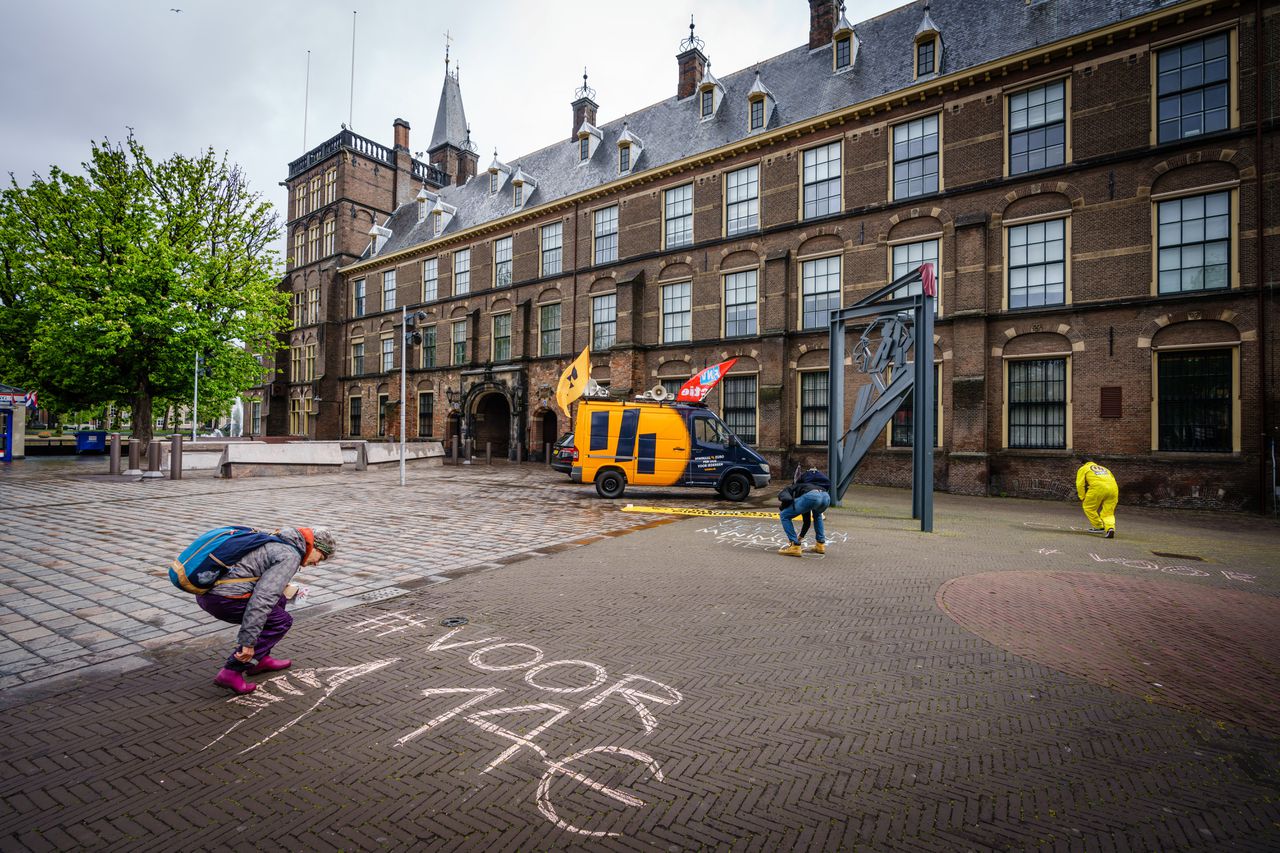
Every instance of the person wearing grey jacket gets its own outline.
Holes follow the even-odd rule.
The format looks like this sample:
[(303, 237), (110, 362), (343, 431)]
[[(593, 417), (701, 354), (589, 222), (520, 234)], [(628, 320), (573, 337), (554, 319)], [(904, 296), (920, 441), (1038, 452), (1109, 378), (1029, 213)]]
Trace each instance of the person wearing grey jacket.
[(219, 620), (241, 625), (236, 646), (213, 682), (240, 695), (252, 692), (258, 685), (246, 681), (243, 676), (288, 669), (292, 660), (272, 658), (270, 653), (291, 627), (293, 620), (286, 610), (288, 599), (286, 590), (294, 576), (301, 568), (329, 559), (336, 550), (336, 539), (326, 528), (285, 528), (274, 534), (282, 541), (268, 543), (250, 552), (229, 568), (218, 585), (209, 592), (197, 597), (198, 606)]

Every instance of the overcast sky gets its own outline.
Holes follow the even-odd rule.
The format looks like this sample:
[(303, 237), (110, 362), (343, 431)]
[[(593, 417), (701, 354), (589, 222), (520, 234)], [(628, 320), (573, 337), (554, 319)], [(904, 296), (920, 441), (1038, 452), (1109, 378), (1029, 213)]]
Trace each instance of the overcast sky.
[[(496, 147), (505, 162), (569, 136), (573, 94), (586, 65), (603, 123), (673, 95), (677, 79), (676, 55), (692, 14), (718, 77), (796, 47), (808, 40), (807, 0), (647, 0), (626, 3), (559, 0), (427, 0), (0, 0), (0, 175), (12, 171), (21, 185), (53, 164), (77, 171), (93, 139), (121, 140), (131, 127), (153, 157), (160, 159), (176, 151), (193, 155), (209, 145), (246, 169), (253, 187), (283, 210), (287, 163), (336, 133), (349, 116), (356, 132), (390, 146), (395, 117), (411, 122), (411, 151), (422, 151), (429, 142), (443, 79), (445, 32), (450, 33), (468, 120), (485, 169)], [(867, 0), (850, 5), (848, 16), (854, 24), (901, 4), (903, 0)], [(304, 134), (307, 50), (311, 50), (309, 106)], [(355, 15), (354, 108), (351, 101), (353, 10)]]

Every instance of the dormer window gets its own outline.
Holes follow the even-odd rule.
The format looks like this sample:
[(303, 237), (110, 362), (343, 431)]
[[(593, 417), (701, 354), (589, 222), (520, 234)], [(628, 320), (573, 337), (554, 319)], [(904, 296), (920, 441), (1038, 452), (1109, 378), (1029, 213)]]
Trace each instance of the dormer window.
[(714, 90), (711, 88), (705, 88), (700, 94), (700, 114), (702, 118), (710, 117), (714, 111)]
[(839, 21), (833, 31), (832, 43), (833, 47), (833, 71), (838, 73), (851, 67), (855, 61), (858, 47), (857, 37), (852, 26), (845, 17), (843, 4), (842, 3)]
[(589, 122), (584, 121), (579, 128), (577, 135), (579, 164), (587, 162), (593, 157), (597, 147), (603, 136), (602, 132)]
[(590, 138), (584, 135), (579, 140), (579, 158), (580, 162), (584, 162), (590, 158)]
[(494, 171), (490, 171), (490, 180), (489, 191), (491, 195), (496, 193), (498, 189), (498, 172)]
[(432, 219), (432, 224), (433, 236), (439, 237), (443, 230), (443, 216), (441, 211), (438, 210), (434, 212)]
[(754, 82), (747, 95), (749, 102), (749, 132), (760, 131), (768, 125), (768, 118), (773, 106), (774, 99), (772, 93), (762, 82), (758, 70)]
[(523, 197), (524, 189), (523, 184), (515, 184), (513, 187), (513, 207), (517, 209), (523, 205)]
[(624, 123), (623, 129), (618, 140), (618, 168), (619, 174), (626, 174), (631, 171), (640, 158), (643, 150), (643, 141), (629, 130), (628, 126)]
[(706, 121), (712, 118), (717, 112), (725, 94), (725, 89), (711, 72), (711, 65), (709, 60), (704, 68), (703, 77), (698, 87), (698, 101), (700, 121)]
[(835, 39), (835, 66), (837, 70), (845, 68), (850, 65), (851, 50), (851, 38), (847, 36)]
[(514, 209), (521, 209), (529, 197), (537, 187), (537, 182), (518, 165), (517, 165), (511, 179), (512, 185), (512, 201)]
[(762, 96), (751, 99), (750, 104), (750, 130), (757, 130), (764, 127), (765, 100)]
[(919, 42), (916, 46), (916, 77), (922, 77), (935, 73), (935, 43), (933, 39)]
[(489, 178), (489, 195), (495, 195), (500, 191), (507, 175), (511, 174), (512, 168), (498, 159), (497, 152), (495, 148), (493, 160), (488, 168)]
[(624, 144), (619, 145), (619, 155), (618, 168), (620, 174), (624, 174), (630, 170), (631, 162), (631, 149), (630, 144)]

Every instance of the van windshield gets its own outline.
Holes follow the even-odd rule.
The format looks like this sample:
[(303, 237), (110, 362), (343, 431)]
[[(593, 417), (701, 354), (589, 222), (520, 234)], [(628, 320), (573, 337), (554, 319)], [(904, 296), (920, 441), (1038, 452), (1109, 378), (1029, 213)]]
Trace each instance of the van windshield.
[(695, 440), (703, 444), (715, 444), (724, 445), (728, 443), (728, 432), (726, 427), (714, 418), (706, 416), (696, 418), (694, 425)]

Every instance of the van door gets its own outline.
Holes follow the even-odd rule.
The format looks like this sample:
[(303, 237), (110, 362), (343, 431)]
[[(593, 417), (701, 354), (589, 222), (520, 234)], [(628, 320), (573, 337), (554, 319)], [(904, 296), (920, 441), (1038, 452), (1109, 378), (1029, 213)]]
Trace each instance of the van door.
[(699, 412), (690, 413), (689, 428), (692, 444), (686, 483), (690, 485), (703, 486), (715, 486), (719, 481), (721, 472), (728, 463), (729, 443), (729, 432), (716, 416), (708, 412)]

